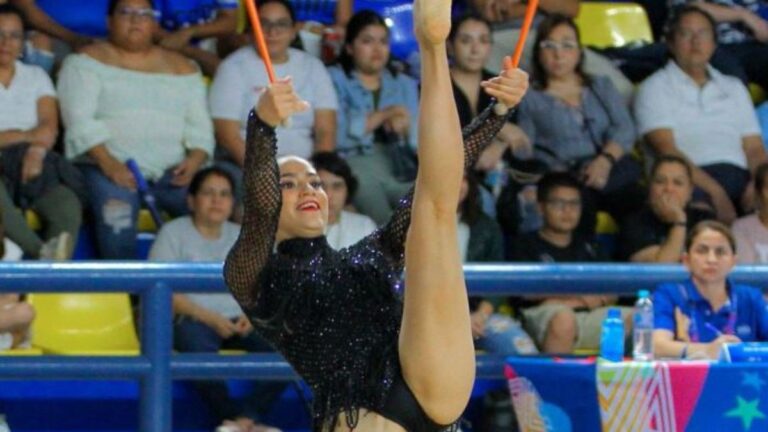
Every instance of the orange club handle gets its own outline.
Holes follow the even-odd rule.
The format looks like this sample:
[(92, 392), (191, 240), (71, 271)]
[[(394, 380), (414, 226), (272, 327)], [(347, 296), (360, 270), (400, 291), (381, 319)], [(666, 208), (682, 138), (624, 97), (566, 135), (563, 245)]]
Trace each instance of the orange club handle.
[(258, 52), (264, 63), (269, 79), (270, 84), (274, 83), (276, 79), (272, 63), (264, 37), (263, 32), (255, 3), (256, 0), (245, 0), (244, 2), (253, 33), (254, 38)]
[(517, 44), (511, 61), (505, 61), (504, 68), (506, 69), (517, 68), (521, 59), (527, 37), (538, 6), (538, 0), (528, 0), (528, 4), (526, 10), (523, 24)]

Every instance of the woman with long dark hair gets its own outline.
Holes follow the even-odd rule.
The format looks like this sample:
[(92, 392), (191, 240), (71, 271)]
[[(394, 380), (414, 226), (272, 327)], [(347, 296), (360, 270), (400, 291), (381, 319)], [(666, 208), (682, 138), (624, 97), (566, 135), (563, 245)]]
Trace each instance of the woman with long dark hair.
[[(413, 192), (403, 197), (388, 224), (348, 249), (334, 251), (323, 235), (327, 222), (327, 196), (313, 167), (303, 159), (291, 157), (275, 161), (275, 127), (295, 112), (308, 108), (294, 93), (288, 80), (278, 81), (269, 88), (250, 117), (245, 176), (245, 217), (239, 240), (230, 253), (225, 266), (225, 280), (257, 330), (281, 352), (314, 391), (314, 430), (319, 431), (438, 431), (455, 422), (466, 407), (474, 380), (475, 358), (470, 327), (469, 310), (457, 240), (457, 209), (462, 175), (507, 119), (506, 110), (519, 102), (528, 86), (526, 74), (512, 69), (485, 83), (485, 90), (501, 102), (485, 111), (464, 133), (464, 149), (448, 71), (445, 42), (450, 26), (450, 0), (415, 0), (414, 14), (422, 61), (423, 82), (419, 126), (419, 169)], [(401, 273), (406, 266), (403, 298)]]
[(382, 17), (368, 9), (355, 14), (348, 23), (344, 46), (336, 64), (329, 71), (339, 97), (337, 140), (337, 150), (344, 156), (359, 179), (359, 193), (355, 196), (354, 204), (361, 212), (373, 218), (378, 225), (385, 223), (396, 207), (399, 199), (410, 189), (415, 171), (407, 173), (393, 156), (401, 152), (406, 154), (416, 149), (418, 130), (418, 90), (416, 82), (411, 78), (399, 73), (392, 67), (390, 59), (389, 31)]

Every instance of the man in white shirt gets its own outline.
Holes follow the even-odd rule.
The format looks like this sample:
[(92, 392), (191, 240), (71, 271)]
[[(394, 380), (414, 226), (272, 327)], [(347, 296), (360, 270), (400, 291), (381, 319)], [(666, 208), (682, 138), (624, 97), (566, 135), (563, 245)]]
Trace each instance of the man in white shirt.
[(676, 154), (687, 158), (695, 169), (693, 178), (700, 199), (703, 191), (708, 196), (720, 220), (729, 223), (736, 219), (736, 207), (745, 212), (753, 207), (754, 191), (750, 179), (756, 167), (766, 159), (759, 125), (747, 90), (738, 79), (721, 74), (709, 64), (716, 45), (714, 20), (705, 12), (695, 7), (684, 7), (671, 21), (667, 38), (672, 58), (664, 68), (651, 75), (639, 88), (634, 107), (638, 127), (645, 140), (657, 154)]

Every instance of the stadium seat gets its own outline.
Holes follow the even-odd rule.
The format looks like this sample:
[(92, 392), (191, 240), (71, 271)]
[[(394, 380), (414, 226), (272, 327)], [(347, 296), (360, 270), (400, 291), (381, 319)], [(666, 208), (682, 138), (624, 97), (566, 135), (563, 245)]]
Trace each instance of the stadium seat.
[(47, 354), (78, 355), (139, 355), (139, 343), (136, 333), (128, 293), (102, 293), (68, 294), (30, 294), (27, 301), (35, 307), (37, 313), (32, 329), (32, 346), (43, 350)]
[(0, 350), (0, 356), (35, 356), (42, 355), (42, 350), (34, 347), (28, 348), (16, 348), (8, 350)]
[(757, 105), (766, 100), (766, 93), (764, 89), (759, 85), (755, 83), (749, 83), (749, 89), (752, 100), (755, 105)]
[(641, 43), (649, 43), (653, 42), (652, 30), (646, 13), (642, 6), (632, 3), (586, 2), (581, 2), (580, 11), (576, 19), (577, 25), (580, 31), (582, 44), (586, 46), (593, 46), (598, 48), (619, 47), (630, 44)]

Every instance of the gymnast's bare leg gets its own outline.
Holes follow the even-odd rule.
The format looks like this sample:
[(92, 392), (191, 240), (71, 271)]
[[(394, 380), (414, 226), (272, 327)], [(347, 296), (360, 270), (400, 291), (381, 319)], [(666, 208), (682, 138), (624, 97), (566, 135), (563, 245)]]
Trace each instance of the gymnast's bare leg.
[(414, 6), (414, 21), (421, 54), (422, 88), (420, 104), (418, 154), (420, 162), (412, 207), (412, 218), (405, 249), (406, 275), (404, 311), (399, 342), (400, 360), (405, 381), (428, 416), (437, 424), (450, 424), (458, 419), (468, 403), (475, 376), (475, 359), (467, 295), (458, 246), (456, 213), (464, 163), (463, 140), (450, 80), (445, 41), (450, 29), (451, 0), (416, 0)]

